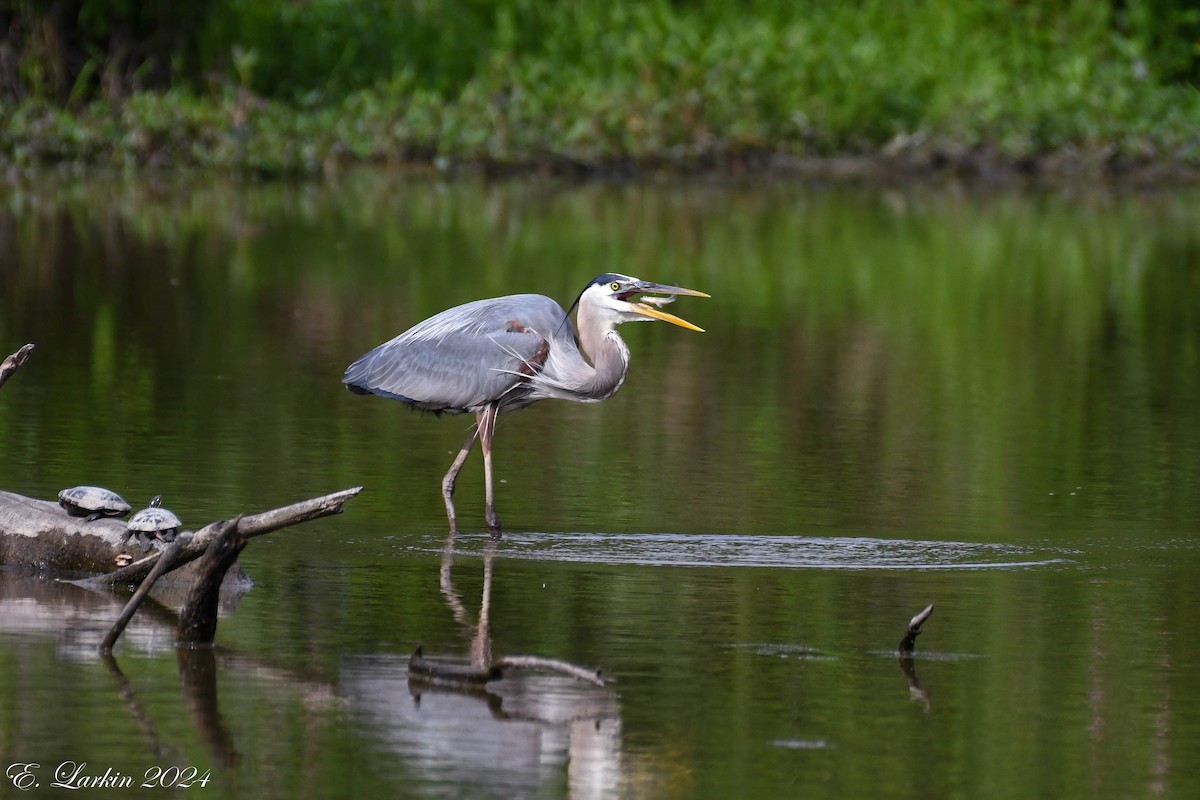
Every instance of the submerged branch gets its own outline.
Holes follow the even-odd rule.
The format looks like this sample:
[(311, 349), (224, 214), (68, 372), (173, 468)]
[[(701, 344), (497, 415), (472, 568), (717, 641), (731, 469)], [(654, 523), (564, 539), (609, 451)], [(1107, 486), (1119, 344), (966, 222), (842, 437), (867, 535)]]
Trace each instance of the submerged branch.
[(480, 687), (492, 681), (502, 679), (504, 669), (521, 669), (553, 671), (601, 686), (615, 683), (615, 679), (603, 676), (600, 670), (581, 666), (557, 659), (526, 655), (507, 656), (493, 661), (486, 667), (448, 663), (424, 658), (422, 647), (418, 647), (409, 660), (409, 674), (411, 678), (424, 680), (433, 683), (443, 683), (451, 685)]
[(615, 678), (607, 677), (602, 674), (601, 670), (577, 665), (562, 660), (528, 655), (505, 656), (492, 663), (493, 667), (504, 668), (539, 670), (559, 672), (581, 680), (604, 686), (615, 682)]
[(409, 676), (435, 683), (443, 682), (448, 684), (462, 686), (481, 686), (502, 677), (500, 669), (494, 666), (480, 668), (472, 665), (456, 664), (431, 660), (424, 657), (422, 647), (419, 646), (409, 659)]
[(910, 654), (914, 652), (915, 648), (915, 641), (917, 637), (921, 632), (921, 626), (929, 617), (932, 614), (934, 606), (931, 604), (911, 619), (905, 635), (898, 647), (899, 654)]

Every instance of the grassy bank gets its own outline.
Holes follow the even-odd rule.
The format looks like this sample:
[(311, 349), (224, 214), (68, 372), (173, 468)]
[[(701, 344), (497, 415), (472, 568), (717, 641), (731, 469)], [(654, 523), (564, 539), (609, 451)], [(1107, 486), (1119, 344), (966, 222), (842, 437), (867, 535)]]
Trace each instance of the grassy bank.
[(982, 161), (1000, 168), (1120, 170), (1147, 164), (1200, 168), (1200, 95), (1196, 83), (1199, 21), (1166, 3), (1124, 3), (1120, 13), (1104, 4), (920, 2), (900, 8), (885, 0), (838, 3), (727, 2), (541, 3), (524, 0), (431, 3), (316, 1), (213, 4), (222, 12), (197, 21), (187, 72), (179, 63), (157, 88), (139, 88), (136, 69), (114, 92), (101, 63), (81, 70), (57, 91), (14, 91), (0, 108), (0, 156), (14, 166), (67, 162), (113, 166), (216, 166), (265, 174), (312, 173), (358, 162), (586, 169), (662, 166), (685, 169), (802, 162), (851, 156), (932, 167)]

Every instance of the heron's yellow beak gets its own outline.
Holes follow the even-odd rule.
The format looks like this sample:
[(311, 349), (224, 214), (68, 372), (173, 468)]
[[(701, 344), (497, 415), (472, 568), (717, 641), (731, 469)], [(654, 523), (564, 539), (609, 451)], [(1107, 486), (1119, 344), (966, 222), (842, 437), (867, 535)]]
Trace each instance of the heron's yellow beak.
[(638, 281), (629, 287), (630, 292), (623, 297), (628, 300), (632, 294), (653, 295), (666, 295), (666, 297), (644, 297), (640, 301), (631, 303), (633, 311), (647, 317), (664, 321), (698, 332), (704, 332), (703, 329), (681, 318), (661, 310), (661, 307), (674, 301), (676, 295), (684, 295), (708, 298), (708, 294), (699, 291), (671, 285), (660, 284), (647, 281)]
[[(672, 323), (681, 327), (698, 332), (705, 332), (703, 329), (679, 317), (653, 307), (644, 303), (632, 303), (633, 308), (636, 312), (649, 317)], [(697, 296), (707, 296), (696, 291)]]

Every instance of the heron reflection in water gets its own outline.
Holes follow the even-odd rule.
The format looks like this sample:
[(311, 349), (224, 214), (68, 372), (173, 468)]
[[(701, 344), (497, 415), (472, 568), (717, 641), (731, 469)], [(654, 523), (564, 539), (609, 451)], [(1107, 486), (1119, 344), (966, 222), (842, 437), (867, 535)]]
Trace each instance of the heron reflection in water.
[(492, 443), (499, 412), (522, 408), (546, 398), (598, 403), (617, 393), (626, 378), (630, 363), (629, 349), (615, 329), (623, 322), (663, 320), (698, 332), (701, 328), (661, 309), (678, 295), (709, 297), (704, 292), (651, 282), (610, 272), (593, 279), (572, 305), (578, 308), (578, 337), (567, 312), (551, 298), (535, 294), (518, 294), (472, 302), (443, 311), (365, 354), (346, 369), (342, 382), (355, 394), (377, 394), (435, 414), (475, 413), (477, 419), (469, 437), (442, 480), (442, 490), (452, 535), (457, 529), (453, 496), (456, 479), (476, 440), (481, 440), (484, 461), (486, 522), (493, 536), (500, 537), (501, 523), (495, 507), (492, 468)]

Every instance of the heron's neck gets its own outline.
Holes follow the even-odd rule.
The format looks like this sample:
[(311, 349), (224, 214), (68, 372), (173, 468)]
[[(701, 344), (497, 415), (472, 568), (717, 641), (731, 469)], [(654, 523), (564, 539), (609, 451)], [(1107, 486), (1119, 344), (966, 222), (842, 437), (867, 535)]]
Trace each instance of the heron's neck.
[(590, 375), (584, 377), (577, 391), (580, 396), (593, 400), (607, 399), (617, 392), (625, 380), (629, 367), (629, 350), (611, 322), (590, 320), (587, 308), (581, 308), (579, 314), (579, 330), (583, 332), (580, 339), (583, 351), (591, 362), (593, 368)]

